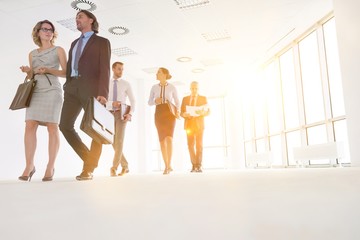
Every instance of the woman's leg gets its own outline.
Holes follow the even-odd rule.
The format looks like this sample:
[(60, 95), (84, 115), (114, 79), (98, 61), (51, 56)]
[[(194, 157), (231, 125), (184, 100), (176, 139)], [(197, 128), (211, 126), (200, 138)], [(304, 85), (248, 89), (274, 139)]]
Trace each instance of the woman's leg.
[(25, 170), (24, 170), (22, 175), (25, 176), (29, 176), (30, 172), (34, 170), (34, 157), (37, 144), (37, 139), (36, 134), (38, 126), (39, 125), (37, 121), (31, 120), (27, 120), (26, 122), (24, 139), (25, 151), (26, 165)]
[(160, 145), (161, 151), (165, 166), (165, 170), (168, 169), (168, 156), (166, 143), (166, 139), (165, 139), (161, 141), (160, 140)]
[(168, 168), (171, 172), (172, 169), (171, 168), (172, 150), (172, 137), (169, 136), (165, 138), (166, 147), (167, 151), (168, 167)]
[(58, 124), (53, 123), (49, 123), (48, 122), (47, 127), (49, 138), (49, 147), (48, 145), (49, 158), (45, 174), (45, 177), (51, 177), (53, 174), (54, 169), (55, 165), (55, 161), (59, 150), (60, 142), (59, 129)]

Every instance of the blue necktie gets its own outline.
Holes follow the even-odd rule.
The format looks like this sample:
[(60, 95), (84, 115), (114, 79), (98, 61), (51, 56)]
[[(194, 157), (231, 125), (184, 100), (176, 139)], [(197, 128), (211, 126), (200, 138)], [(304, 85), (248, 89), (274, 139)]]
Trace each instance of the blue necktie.
[(77, 73), (78, 71), (78, 65), (79, 59), (81, 55), (81, 50), (82, 48), (84, 35), (82, 34), (79, 39), (78, 42), (77, 48), (75, 54), (74, 65), (74, 69), (75, 69)]
[(117, 80), (114, 80), (113, 87), (113, 101), (117, 101)]

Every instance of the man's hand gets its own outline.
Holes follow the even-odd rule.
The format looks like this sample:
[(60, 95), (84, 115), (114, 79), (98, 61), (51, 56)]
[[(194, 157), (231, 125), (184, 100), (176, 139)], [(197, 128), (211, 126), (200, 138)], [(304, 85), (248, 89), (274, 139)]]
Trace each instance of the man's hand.
[(126, 114), (123, 116), (125, 121), (131, 121), (131, 119), (132, 115), (130, 114)]
[(105, 97), (101, 96), (97, 96), (97, 98), (96, 98), (100, 103), (104, 105), (105, 103), (106, 105), (107, 99)]
[(119, 101), (113, 101), (112, 106), (112, 107), (116, 108), (120, 108), (121, 104), (121, 102)]

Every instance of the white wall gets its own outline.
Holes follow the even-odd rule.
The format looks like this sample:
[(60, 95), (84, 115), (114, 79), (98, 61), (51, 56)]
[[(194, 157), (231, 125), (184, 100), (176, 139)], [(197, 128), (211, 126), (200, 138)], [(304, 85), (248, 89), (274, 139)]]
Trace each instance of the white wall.
[(344, 99), (347, 119), (350, 153), (351, 161), (352, 166), (360, 166), (360, 150), (359, 146), (360, 128), (360, 113), (359, 109), (360, 97), (360, 30), (359, 26), (360, 18), (359, 10), (360, 8), (360, 1), (356, 0), (333, 0), (334, 12), (336, 23), (340, 62), (343, 82)]

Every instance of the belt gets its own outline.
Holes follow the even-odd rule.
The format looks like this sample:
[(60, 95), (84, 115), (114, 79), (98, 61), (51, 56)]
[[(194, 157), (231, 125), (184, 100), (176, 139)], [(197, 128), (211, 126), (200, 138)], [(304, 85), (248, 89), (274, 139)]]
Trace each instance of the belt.
[(71, 75), (70, 80), (76, 80), (80, 78), (82, 76), (80, 75), (78, 76), (72, 76)]
[(119, 112), (121, 110), (119, 109), (117, 110), (110, 110), (111, 113)]

